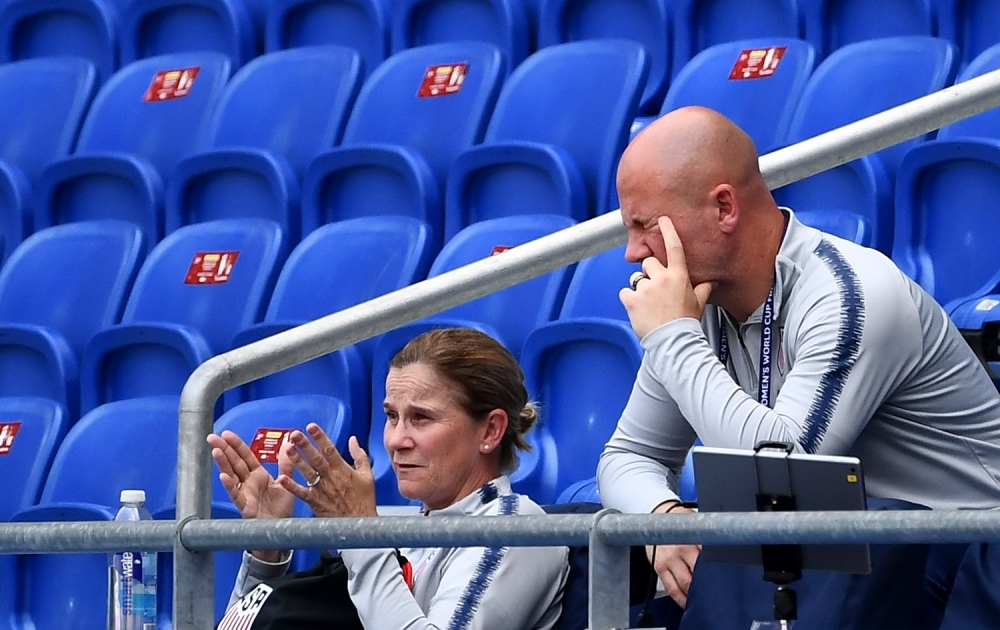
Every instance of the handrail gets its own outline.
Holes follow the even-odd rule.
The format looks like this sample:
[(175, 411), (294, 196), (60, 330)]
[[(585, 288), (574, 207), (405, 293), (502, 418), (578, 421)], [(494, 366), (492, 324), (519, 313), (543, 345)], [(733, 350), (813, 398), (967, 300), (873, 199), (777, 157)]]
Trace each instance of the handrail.
[[(301, 363), (413, 321), (545, 273), (624, 243), (626, 235), (618, 210), (505, 252), (503, 256), (491, 257), (212, 358), (197, 368), (182, 389), (180, 407), (177, 482), (177, 518), (210, 518), (210, 458), (205, 436), (211, 431), (214, 405), (223, 391)], [(761, 157), (760, 166), (770, 188), (795, 181), (1000, 105), (1000, 71), (994, 71)], [(211, 627), (212, 554), (189, 551), (177, 542), (174, 559), (174, 622), (176, 630), (204, 630)]]

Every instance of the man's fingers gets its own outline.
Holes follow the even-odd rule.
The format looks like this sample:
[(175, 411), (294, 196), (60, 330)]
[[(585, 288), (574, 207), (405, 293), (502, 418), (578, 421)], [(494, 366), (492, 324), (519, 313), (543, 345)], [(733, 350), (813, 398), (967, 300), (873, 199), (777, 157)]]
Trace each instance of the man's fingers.
[(665, 216), (658, 217), (658, 223), (665, 247), (667, 267), (687, 274), (686, 261), (682, 244), (671, 220)]

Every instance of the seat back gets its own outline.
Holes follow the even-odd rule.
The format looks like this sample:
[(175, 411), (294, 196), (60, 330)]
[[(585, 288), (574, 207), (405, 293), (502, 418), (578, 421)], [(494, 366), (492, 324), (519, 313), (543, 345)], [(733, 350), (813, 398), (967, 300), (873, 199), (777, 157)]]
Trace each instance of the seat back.
[(23, 397), (2, 397), (0, 401), (0, 475), (5, 481), (5, 490), (0, 496), (0, 522), (7, 522), (15, 513), (38, 503), (42, 488), (54, 456), (67, 431), (68, 420), (65, 408), (57, 402), (43, 398)]
[(174, 472), (177, 459), (177, 435), (179, 398), (175, 396), (161, 396), (112, 402), (96, 408), (79, 420), (68, 432), (57, 452), (40, 498), (40, 505), (80, 502), (107, 507), (114, 512), (120, 504), (119, 496), (122, 489), (143, 489), (146, 493), (146, 504), (150, 511), (156, 511), (173, 500), (170, 491), (175, 487)]
[(659, 110), (668, 85), (671, 68), (671, 48), (673, 41), (670, 25), (671, 3), (664, 0), (555, 0), (543, 4), (538, 26), (538, 48), (556, 44), (587, 39), (619, 38), (632, 40), (642, 44), (650, 58), (650, 73), (640, 103), (640, 112), (651, 114)]
[(931, 36), (937, 35), (934, 0), (884, 0), (877, 2), (869, 2), (865, 0), (800, 0), (807, 39), (814, 44), (823, 57), (845, 45), (866, 40), (888, 37), (916, 35)]
[(939, 19), (942, 37), (952, 37), (963, 55), (962, 63), (969, 63), (992, 46), (1000, 42), (1000, 37), (997, 32), (997, 5), (991, 0), (939, 0)]
[[(911, 36), (876, 39), (846, 45), (836, 50), (820, 64), (810, 78), (792, 120), (787, 138), (789, 145), (942, 89), (952, 83), (957, 69), (957, 51), (951, 42), (933, 37)], [(878, 153), (890, 174), (894, 174), (903, 154), (922, 139), (916, 138), (885, 149)]]
[[(602, 450), (613, 433), (630, 394), (642, 359), (642, 350), (628, 323), (616, 320), (570, 319), (550, 323), (535, 329), (527, 338), (520, 359), (531, 399), (540, 403), (541, 416), (529, 439), (537, 444), (541, 461), (532, 465), (537, 471), (518, 470), (513, 477), (516, 489), (544, 502), (553, 501), (572, 484), (594, 476)], [(556, 462), (545, 461), (554, 450)], [(555, 448), (546, 449), (549, 438)]]
[(126, 305), (122, 320), (123, 324), (150, 322), (182, 325), (199, 331), (213, 352), (225, 352), (236, 332), (260, 320), (281, 265), (286, 255), (286, 240), (275, 222), (256, 219), (231, 219), (223, 221), (213, 221), (182, 227), (169, 235), (155, 247), (142, 267)]
[(204, 148), (250, 147), (264, 150), (285, 157), (297, 174), (301, 174), (309, 160), (321, 151), (339, 143), (349, 114), (361, 84), (363, 66), (356, 52), (341, 46), (318, 46), (273, 52), (256, 58), (234, 75), (207, 121)]
[(67, 155), (72, 151), (85, 114), (96, 89), (97, 77), (93, 64), (83, 58), (51, 57), (0, 64), (0, 161), (16, 165), (26, 176), (30, 182), (34, 182), (44, 167), (54, 159)]
[[(94, 333), (119, 321), (127, 297), (145, 254), (146, 242), (141, 231), (130, 223), (109, 220), (74, 223), (47, 228), (32, 235), (18, 247), (0, 271), (0, 324), (25, 324), (41, 326), (60, 333), (78, 359), (85, 344)], [(14, 365), (4, 365), (0, 359), (0, 374), (15, 374), (20, 370)]]
[(72, 151), (84, 116), (96, 89), (97, 77), (93, 64), (82, 58), (63, 57), (30, 59), (0, 65), (0, 209), (0, 236), (7, 254), (23, 239), (29, 228), (24, 219), (30, 209), (31, 199), (18, 200), (10, 182), (4, 183), (6, 172), (11, 166), (24, 176), (27, 184), (34, 184), (44, 167), (55, 159), (66, 156)]
[[(610, 188), (619, 157), (624, 149), (648, 72), (648, 61), (641, 47), (634, 42), (619, 40), (586, 40), (552, 46), (539, 50), (517, 67), (503, 87), (484, 139), (484, 144), (504, 142), (528, 142), (552, 145), (565, 151), (580, 170), (586, 190), (589, 216), (607, 211)], [(481, 217), (504, 216), (484, 209), (480, 213)], [(477, 203), (486, 204), (481, 198)]]
[(390, 46), (393, 53), (406, 49), (427, 44), (460, 41), (478, 41), (492, 44), (501, 50), (512, 68), (519, 64), (529, 53), (530, 46), (527, 14), (521, 0), (393, 0), (390, 16)]
[[(1000, 112), (996, 107), (976, 115), (943, 127), (938, 130), (936, 138), (942, 140), (950, 140), (962, 138), (990, 138), (1000, 140)], [(963, 82), (995, 70), (1000, 69), (1000, 43), (985, 50), (973, 59), (958, 76), (956, 83)]]
[(124, 14), (122, 22), (121, 57), (123, 65), (144, 58), (193, 51), (212, 51), (225, 55), (237, 69), (259, 53), (250, 8), (241, 0), (131, 0)]
[(906, 155), (900, 167), (896, 191), (896, 232), (893, 259), (901, 269), (916, 281), (940, 303), (946, 306), (954, 300), (993, 290), (1000, 274), (1000, 253), (991, 235), (1000, 228), (1000, 218), (983, 200), (1000, 193), (1000, 145), (992, 141), (935, 141), (916, 148)]
[(118, 67), (118, 12), (102, 0), (9, 0), (0, 4), (0, 63), (43, 57), (67, 55), (82, 57), (92, 62), (101, 81), (106, 80)]
[(625, 247), (624, 245), (582, 260), (578, 263), (569, 284), (559, 316), (561, 320), (573, 318), (596, 317), (628, 321), (628, 316), (618, 297), (620, 290), (628, 284), (631, 274), (641, 269), (640, 265), (628, 262), (625, 258)]
[(685, 106), (698, 105), (718, 111), (733, 121), (751, 137), (760, 153), (766, 153), (783, 141), (815, 64), (815, 54), (813, 46), (802, 40), (774, 37), (717, 44), (703, 50), (690, 60), (672, 81), (663, 104), (661, 115)]
[(430, 266), (429, 229), (422, 221), (406, 217), (385, 216), (350, 220), (324, 225), (307, 236), (288, 258), (277, 281), (265, 318), (265, 322), (306, 321), (319, 318), (401, 288), (422, 279)]
[(265, 37), (265, 47), (268, 52), (295, 47), (327, 45), (345, 46), (358, 52), (364, 64), (364, 72), (369, 73), (385, 60), (388, 54), (388, 17), (386, 8), (381, 0), (269, 0)]
[[(500, 335), (500, 341), (517, 357), (529, 332), (543, 323), (555, 319), (559, 312), (573, 269), (572, 265), (523, 282), (445, 311), (432, 318), (437, 319), (450, 319), (477, 322), (494, 328)], [(520, 215), (479, 222), (464, 229), (447, 243), (435, 260), (428, 275), (434, 277), (493, 255), (503, 255), (503, 250), (537, 239), (575, 224), (572, 219), (556, 215)]]
[[(482, 141), (508, 67), (495, 46), (478, 42), (459, 42), (428, 45), (397, 52), (372, 72), (361, 90), (344, 132), (343, 145), (385, 144), (398, 145), (411, 149), (425, 158), (439, 184), (443, 185), (449, 167), (459, 152)], [(420, 90), (430, 69), (436, 72), (452, 69), (462, 63), (466, 64), (462, 70), (460, 89), (441, 96), (432, 96)]]
[[(75, 153), (116, 152), (134, 154), (146, 158), (161, 175), (167, 175), (180, 159), (194, 150), (203, 122), (221, 94), (230, 72), (230, 64), (224, 55), (206, 52), (195, 52), (161, 56), (134, 62), (118, 71), (102, 88), (93, 102), (80, 133)], [(175, 80), (176, 90), (157, 90)]]
[(738, 40), (769, 37), (800, 38), (801, 34), (799, 3), (795, 0), (677, 0), (674, 4), (674, 41), (673, 74), (677, 74), (691, 58), (699, 52), (717, 44)]

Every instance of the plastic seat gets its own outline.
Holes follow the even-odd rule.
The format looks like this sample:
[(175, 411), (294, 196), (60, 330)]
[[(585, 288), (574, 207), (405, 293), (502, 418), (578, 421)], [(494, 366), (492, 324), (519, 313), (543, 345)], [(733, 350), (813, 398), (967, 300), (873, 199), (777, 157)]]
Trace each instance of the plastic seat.
[[(940, 140), (947, 140), (981, 138), (1000, 139), (1000, 112), (995, 108), (940, 128), (937, 133), (936, 138)], [(987, 49), (974, 58), (960, 73), (955, 83), (963, 82), (995, 70), (1000, 69), (1000, 43)]]
[(194, 51), (212, 51), (225, 55), (237, 69), (259, 53), (251, 12), (242, 0), (131, 0), (124, 13), (121, 42), (121, 65), (145, 58)]
[(389, 53), (388, 14), (382, 0), (269, 0), (266, 20), (265, 47), (268, 52), (304, 46), (331, 45), (345, 46), (357, 51), (364, 63), (364, 72), (370, 73), (387, 58)]
[(127, 296), (146, 252), (146, 242), (141, 232), (131, 224), (115, 221), (102, 221), (59, 226), (36, 232), (17, 248), (0, 271), (0, 396), (31, 396), (51, 399), (65, 406), (71, 423), (79, 417), (78, 388), (79, 363), (85, 344), (94, 333), (119, 321)]
[[(75, 521), (104, 521), (113, 519), (122, 489), (144, 489), (148, 506), (154, 511), (168, 500), (167, 490), (173, 483), (177, 454), (177, 424), (179, 400), (176, 396), (116, 402), (102, 407), (84, 417), (69, 431), (58, 450), (45, 484), (39, 505), (17, 513), (12, 520), (19, 522)], [(20, 630), (74, 630), (104, 626), (107, 612), (107, 554), (55, 554), (23, 556), (16, 558), (18, 590), (15, 629)]]
[[(783, 142), (815, 64), (815, 52), (811, 45), (801, 40), (774, 37), (717, 44), (702, 51), (689, 61), (672, 82), (659, 115), (690, 105), (700, 105), (718, 111), (733, 121), (750, 136), (761, 155), (768, 152)], [(758, 59), (770, 74), (759, 75), (746, 68), (745, 80), (732, 76), (754, 59)], [(777, 62), (768, 61), (768, 55)]]
[(195, 224), (178, 229), (156, 246), (141, 269), (125, 308), (121, 324), (103, 330), (94, 335), (85, 350), (81, 368), (81, 403), (83, 412), (112, 401), (155, 395), (178, 395), (192, 370), (212, 356), (227, 350), (234, 334), (260, 320), (287, 250), (286, 240), (277, 224), (261, 219), (232, 219)]
[(118, 40), (119, 16), (115, 7), (101, 0), (8, 0), (0, 4), (0, 63), (57, 55), (68, 55), (82, 57), (92, 62), (101, 81), (107, 80), (118, 68)]
[(603, 447), (613, 433), (630, 394), (643, 354), (638, 340), (627, 322), (607, 319), (578, 318), (556, 321), (539, 326), (526, 338), (520, 358), (531, 399), (539, 402), (542, 410), (541, 418), (528, 437), (538, 452), (529, 460), (523, 461), (511, 479), (517, 489), (543, 502), (552, 502), (572, 484), (594, 476)]
[[(232, 345), (238, 347), (399, 289), (424, 278), (430, 263), (430, 229), (421, 221), (407, 217), (387, 216), (348, 220), (323, 226), (309, 234), (288, 258), (278, 279), (263, 322), (238, 333)], [(225, 395), (226, 407), (230, 409), (243, 401), (287, 394), (323, 394), (342, 399), (348, 403), (354, 423), (353, 433), (358, 435), (362, 446), (367, 441), (370, 406), (369, 372), (377, 337), (227, 391)]]
[[(348, 121), (341, 146), (317, 157), (309, 166), (303, 185), (303, 233), (307, 233), (320, 225), (345, 219), (384, 214), (404, 215), (426, 221), (432, 230), (432, 249), (439, 252), (443, 239), (443, 192), (447, 174), (458, 153), (482, 141), (506, 69), (501, 53), (488, 43), (464, 42), (429, 45), (399, 52), (380, 65), (366, 80)], [(437, 94), (439, 77), (445, 84)]]
[(905, 157), (900, 167), (896, 191), (896, 237), (893, 258), (897, 265), (950, 311), (955, 300), (1000, 292), (1000, 253), (992, 236), (1000, 226), (1000, 217), (981, 201), (1000, 192), (1000, 141), (935, 141), (913, 148)]
[(864, 0), (800, 0), (806, 37), (824, 57), (847, 44), (878, 38), (915, 35), (934, 36), (941, 32), (936, 29), (935, 0), (881, 0), (875, 3)]
[[(302, 395), (279, 397), (248, 402), (229, 410), (216, 421), (214, 430), (217, 434), (227, 430), (233, 431), (249, 446), (262, 429), (290, 430), (297, 429), (304, 432), (309, 423), (319, 424), (344, 456), (348, 457), (347, 444), (351, 422), (350, 411), (343, 401), (325, 396)], [(224, 615), (242, 559), (242, 551), (217, 551), (215, 555), (215, 623)], [(158, 591), (159, 620), (161, 627), (172, 619), (172, 553), (161, 553), (159, 558)], [(241, 517), (215, 473), (212, 488), (212, 518), (228, 518), (237, 519)], [(295, 551), (292, 570), (302, 570), (315, 564), (319, 554), (318, 550)], [(313, 513), (303, 501), (296, 501), (294, 517), (312, 517)], [(171, 505), (154, 515), (156, 519), (173, 519), (175, 514), (175, 507)], [(273, 476), (278, 477), (276, 462), (264, 461), (263, 465)], [(296, 471), (295, 476), (299, 483), (306, 483)]]
[[(939, 90), (951, 84), (957, 68), (957, 55), (953, 44), (939, 38), (912, 36), (871, 40), (847, 45), (837, 50), (823, 61), (810, 78), (792, 121), (787, 138), (788, 144), (806, 139)], [(858, 214), (871, 226), (871, 245), (887, 255), (892, 251), (893, 225), (892, 184), (900, 159), (909, 148), (923, 140), (916, 138), (776, 190), (775, 195), (779, 202), (798, 211), (833, 210)]]
[(939, 36), (949, 39), (955, 43), (960, 51), (962, 65), (970, 64), (975, 58), (1000, 41), (997, 31), (997, 6), (990, 0), (931, 0), (936, 7), (936, 16)]
[(37, 504), (41, 495), (42, 487), (57, 449), (65, 436), (69, 422), (65, 408), (60, 404), (49, 399), (29, 397), (0, 397), (0, 475), (5, 481), (5, 491), (0, 497), (0, 522), (8, 521), (16, 513)]
[(53, 163), (42, 173), (37, 190), (35, 229), (75, 221), (98, 218), (115, 218), (132, 221), (156, 242), (163, 234), (163, 180), (179, 160), (194, 150), (203, 121), (214, 106), (229, 76), (230, 62), (218, 53), (199, 52), (164, 56), (135, 62), (117, 72), (100, 90), (85, 119), (73, 156)]
[(356, 52), (336, 45), (279, 51), (258, 57), (242, 68), (229, 82), (202, 135), (202, 150), (180, 162), (169, 177), (166, 197), (165, 220), (168, 233), (183, 225), (214, 219), (255, 217), (277, 221), (293, 242), (298, 242), (300, 231), (299, 182), (307, 164), (316, 154), (339, 143), (349, 114), (362, 82), (362, 64)]
[(866, 247), (872, 247), (872, 225), (860, 215), (852, 212), (833, 209), (835, 210), (807, 210), (796, 213), (796, 217), (805, 224), (825, 232), (853, 242)]
[(649, 56), (650, 72), (639, 106), (640, 113), (653, 114), (659, 110), (667, 88), (671, 71), (671, 47), (673, 43), (670, 28), (671, 3), (666, 0), (555, 0), (542, 4), (538, 28), (538, 48), (556, 44), (587, 39), (617, 38), (634, 40), (643, 45)]
[(530, 38), (527, 14), (521, 0), (393, 0), (390, 15), (390, 48), (393, 53), (410, 48), (430, 44), (461, 41), (477, 41), (492, 44), (502, 51), (511, 68), (516, 66), (527, 57), (530, 51)]
[(451, 238), (464, 227), (483, 220), (519, 214), (560, 214), (579, 221), (606, 212), (616, 165), (627, 141), (629, 126), (634, 118), (648, 71), (647, 56), (636, 42), (620, 40), (588, 40), (550, 46), (535, 53), (514, 71), (504, 85), (482, 144), (459, 155), (448, 175), (445, 206), (446, 238)]
[(770, 37), (801, 38), (800, 11), (797, 0), (692, 0), (674, 0), (674, 37), (673, 76), (677, 75), (688, 61), (699, 52), (719, 43), (739, 40)]
[(97, 77), (93, 64), (83, 58), (43, 58), (0, 64), (0, 238), (8, 255), (30, 231), (32, 226), (33, 194), (32, 189), (44, 167), (51, 162), (68, 155), (73, 148), (84, 116), (96, 89)]
[(578, 263), (568, 286), (559, 316), (559, 320), (592, 317), (612, 319), (627, 322), (629, 317), (618, 297), (621, 289), (627, 286), (632, 273), (642, 268), (639, 264), (628, 262), (625, 258), (625, 245), (584, 259)]

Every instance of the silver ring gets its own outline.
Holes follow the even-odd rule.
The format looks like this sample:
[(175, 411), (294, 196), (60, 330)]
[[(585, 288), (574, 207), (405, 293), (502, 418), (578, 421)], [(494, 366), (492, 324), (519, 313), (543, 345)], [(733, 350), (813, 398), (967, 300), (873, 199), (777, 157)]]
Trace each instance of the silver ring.
[(311, 482), (307, 482), (306, 485), (307, 487), (312, 488), (319, 484), (321, 480), (321, 475), (317, 470), (316, 475), (316, 476)]
[(240, 491), (242, 487), (243, 483), (241, 480), (240, 483), (239, 481), (236, 488), (238, 492), (239, 491)]
[(640, 271), (635, 271), (630, 277), (629, 283), (632, 289), (636, 290), (639, 282), (644, 279), (648, 279), (648, 277), (644, 272)]

